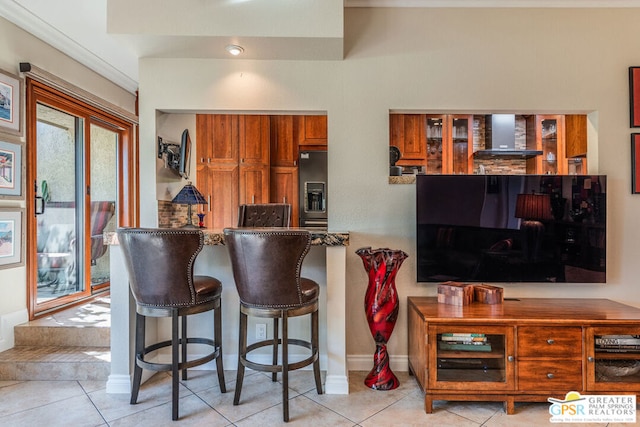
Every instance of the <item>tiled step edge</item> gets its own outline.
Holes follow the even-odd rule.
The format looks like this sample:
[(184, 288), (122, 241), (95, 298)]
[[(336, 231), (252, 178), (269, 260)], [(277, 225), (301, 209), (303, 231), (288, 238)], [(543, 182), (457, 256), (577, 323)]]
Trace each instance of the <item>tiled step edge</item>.
[(14, 331), (15, 346), (91, 346), (106, 347), (110, 346), (110, 328), (106, 327), (67, 327), (37, 326), (25, 324), (15, 326)]
[(22, 346), (0, 353), (0, 380), (17, 380), (21, 381), (30, 380), (106, 380), (110, 373), (110, 349), (106, 347), (41, 347)]

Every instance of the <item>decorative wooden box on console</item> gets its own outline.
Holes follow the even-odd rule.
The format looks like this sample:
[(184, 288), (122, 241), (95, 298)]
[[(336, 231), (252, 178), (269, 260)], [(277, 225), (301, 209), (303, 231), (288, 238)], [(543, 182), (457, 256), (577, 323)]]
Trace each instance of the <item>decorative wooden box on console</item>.
[(506, 414), (513, 414), (516, 401), (546, 401), (550, 396), (562, 400), (570, 390), (586, 394), (640, 394), (640, 345), (616, 346), (611, 341), (613, 335), (623, 335), (633, 339), (640, 339), (640, 309), (604, 299), (541, 299), (535, 298), (507, 299), (501, 304), (484, 304), (476, 302), (461, 306), (438, 303), (437, 297), (408, 297), (409, 360), (410, 373), (414, 374), (425, 394), (425, 413), (433, 413), (433, 400), (474, 401), (504, 401)]

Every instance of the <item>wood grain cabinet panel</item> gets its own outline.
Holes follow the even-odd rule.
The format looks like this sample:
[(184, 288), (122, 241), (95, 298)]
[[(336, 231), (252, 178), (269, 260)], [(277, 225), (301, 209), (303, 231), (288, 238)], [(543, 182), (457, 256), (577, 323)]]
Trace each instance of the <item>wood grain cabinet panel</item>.
[(519, 389), (524, 390), (560, 390), (583, 391), (582, 378), (583, 379), (581, 358), (574, 360), (527, 360), (518, 362), (518, 379)]
[(296, 116), (296, 129), (298, 137), (298, 145), (301, 150), (326, 150), (327, 146), (328, 135), (327, 116), (325, 115), (306, 115), (304, 116)]
[(549, 357), (572, 358), (580, 358), (583, 352), (582, 345), (582, 328), (578, 327), (519, 327), (517, 333), (518, 357)]

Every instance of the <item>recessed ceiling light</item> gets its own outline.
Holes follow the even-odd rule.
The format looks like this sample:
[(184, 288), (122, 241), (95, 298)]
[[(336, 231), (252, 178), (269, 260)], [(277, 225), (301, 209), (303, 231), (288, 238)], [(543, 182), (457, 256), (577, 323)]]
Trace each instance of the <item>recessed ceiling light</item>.
[(240, 55), (244, 50), (241, 46), (235, 45), (229, 45), (225, 48), (231, 55), (236, 56)]

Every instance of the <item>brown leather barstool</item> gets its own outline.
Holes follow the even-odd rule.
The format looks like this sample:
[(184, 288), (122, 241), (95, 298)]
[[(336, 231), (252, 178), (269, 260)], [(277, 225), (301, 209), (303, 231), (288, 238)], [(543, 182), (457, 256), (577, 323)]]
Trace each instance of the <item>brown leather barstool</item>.
[(268, 203), (266, 204), (243, 204), (239, 206), (238, 213), (238, 227), (290, 227), (291, 205), (282, 203)]
[[(183, 380), (187, 380), (187, 369), (216, 359), (216, 369), (221, 392), (226, 392), (222, 359), (221, 332), (221, 299), (222, 285), (218, 279), (208, 276), (193, 276), (193, 267), (197, 256), (203, 248), (204, 237), (202, 231), (195, 229), (161, 229), (119, 228), (117, 234), (124, 256), (131, 289), (136, 305), (135, 358), (134, 375), (130, 404), (137, 403), (143, 369), (155, 371), (170, 371), (172, 375), (172, 420), (178, 420), (179, 379), (178, 372), (182, 371)], [(145, 317), (170, 317), (172, 321), (172, 339), (149, 345), (145, 345)], [(187, 337), (187, 316), (213, 310), (214, 338)], [(198, 344), (208, 346), (210, 352), (193, 360), (187, 360), (187, 344)], [(150, 354), (167, 347), (171, 347), (171, 363), (150, 362)], [(178, 327), (181, 318), (181, 331)]]
[[(233, 274), (240, 300), (240, 327), (238, 367), (234, 402), (234, 406), (239, 404), (245, 366), (254, 370), (272, 373), (272, 381), (276, 381), (278, 372), (282, 372), (283, 392), (283, 418), (285, 422), (289, 420), (288, 389), (288, 372), (313, 364), (314, 376), (318, 394), (322, 394), (319, 359), (318, 340), (318, 308), (319, 286), (315, 281), (300, 277), (302, 263), (310, 248), (311, 237), (308, 231), (278, 228), (234, 229), (226, 228), (224, 232), (225, 242), (230, 256)], [(247, 345), (247, 322), (248, 316), (273, 319), (273, 338)], [(311, 314), (311, 341), (289, 338), (288, 329), (288, 318)], [(262, 347), (273, 346), (273, 364), (263, 364), (250, 361), (247, 356), (251, 352)], [(311, 351), (311, 355), (303, 360), (289, 363), (289, 345), (305, 347)], [(282, 319), (282, 338), (279, 338), (278, 319)], [(280, 344), (282, 355), (282, 363), (278, 365), (278, 348)]]

